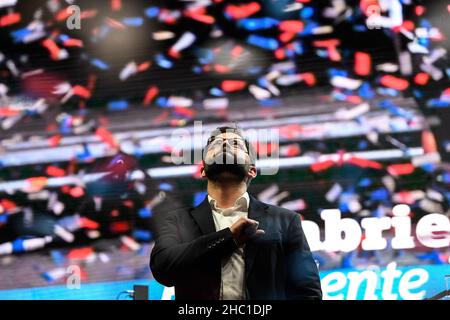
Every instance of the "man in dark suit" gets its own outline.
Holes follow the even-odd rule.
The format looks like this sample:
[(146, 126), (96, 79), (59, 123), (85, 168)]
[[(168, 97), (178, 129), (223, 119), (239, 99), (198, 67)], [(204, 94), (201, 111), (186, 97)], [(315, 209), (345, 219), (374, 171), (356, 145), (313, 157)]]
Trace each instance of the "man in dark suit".
[(208, 180), (207, 190), (209, 194), (200, 205), (194, 208), (174, 210), (157, 218), (155, 244), (151, 254), (150, 265), (154, 278), (160, 283), (168, 287), (175, 286), (175, 299), (218, 299), (222, 300), (267, 299), (321, 299), (322, 295), (318, 270), (302, 229), (300, 215), (283, 208), (263, 203), (247, 193), (247, 188), (251, 180), (256, 177), (255, 153), (248, 141), (242, 135), (239, 129), (230, 127), (221, 127), (213, 131), (203, 152), (203, 164), (200, 175)]

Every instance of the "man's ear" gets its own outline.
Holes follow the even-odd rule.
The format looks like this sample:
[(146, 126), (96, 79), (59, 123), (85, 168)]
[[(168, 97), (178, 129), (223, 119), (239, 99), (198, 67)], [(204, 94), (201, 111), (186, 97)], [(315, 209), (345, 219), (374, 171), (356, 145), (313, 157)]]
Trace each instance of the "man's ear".
[(251, 165), (248, 171), (248, 176), (252, 178), (252, 179), (256, 177), (257, 175), (257, 169), (255, 165)]
[(202, 159), (200, 170), (200, 175), (203, 179), (204, 178), (206, 177), (205, 168), (205, 164), (203, 160)]

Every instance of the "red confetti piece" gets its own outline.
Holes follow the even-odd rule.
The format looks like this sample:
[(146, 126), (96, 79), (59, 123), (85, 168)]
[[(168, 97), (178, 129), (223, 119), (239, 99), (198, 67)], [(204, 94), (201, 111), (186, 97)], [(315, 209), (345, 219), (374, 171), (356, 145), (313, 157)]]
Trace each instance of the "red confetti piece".
[(418, 85), (426, 85), (428, 82), (430, 78), (429, 74), (422, 72), (421, 72), (417, 74), (416, 75), (414, 78), (414, 82)]
[(319, 162), (315, 163), (310, 166), (312, 167), (310, 167), (313, 172), (317, 172), (325, 170), (329, 168), (334, 165), (334, 161), (330, 160), (325, 160), (327, 161)]
[(251, 2), (251, 3), (240, 5), (227, 5), (225, 11), (227, 15), (236, 20), (246, 18), (254, 14), (260, 10), (261, 8), (260, 4), (256, 2)]
[(79, 186), (76, 186), (71, 189), (69, 193), (72, 197), (77, 198), (78, 198), (82, 197), (85, 193), (83, 188)]
[(362, 158), (352, 157), (345, 162), (364, 168), (370, 168), (377, 169), (379, 170), (383, 168), (383, 165), (380, 163), (375, 161), (369, 160)]
[(381, 12), (381, 8), (378, 2), (378, 0), (361, 0), (360, 4), (360, 8), (363, 13), (367, 16), (369, 16), (373, 14), (378, 14)]
[(280, 49), (275, 50), (274, 54), (277, 59), (279, 60), (283, 60), (286, 56), (285, 50), (282, 48), (278, 48)]
[(130, 209), (134, 208), (134, 204), (133, 201), (129, 200), (125, 200), (123, 203), (125, 207), (130, 208)]
[(80, 19), (86, 19), (93, 18), (97, 16), (98, 12), (97, 10), (85, 10), (87, 11), (82, 11), (80, 15)]
[(99, 223), (96, 222), (85, 217), (81, 217), (80, 220), (80, 224), (82, 228), (91, 229), (98, 229), (100, 227)]
[(59, 135), (55, 135), (51, 137), (48, 140), (49, 144), (51, 147), (55, 147), (59, 145), (62, 138), (63, 137)]
[(46, 170), (46, 174), (53, 177), (62, 177), (66, 175), (66, 173), (64, 169), (59, 168), (55, 166), (48, 166)]
[(152, 62), (149, 61), (145, 62), (141, 64), (137, 67), (138, 72), (142, 72), (147, 70), (151, 67), (151, 63)]
[(338, 50), (337, 51), (337, 46), (341, 44), (339, 39), (328, 39), (326, 40), (321, 40), (315, 41), (314, 40), (313, 45), (317, 47), (326, 48), (330, 59), (332, 61), (340, 61), (342, 58)]
[(61, 50), (57, 45), (52, 39), (47, 39), (43, 41), (42, 44), (50, 53), (52, 61), (53, 60), (58, 60), (59, 58), (60, 50)]
[(1, 107), (0, 105), (0, 117), (11, 117), (19, 115), (22, 112), (19, 110), (7, 107)]
[(280, 34), (279, 39), (281, 42), (286, 43), (290, 41), (294, 38), (296, 34), (295, 33), (285, 32)]
[(193, 19), (206, 24), (211, 24), (215, 23), (215, 18), (211, 16), (199, 13), (195, 10), (190, 10), (185, 13), (186, 18), (187, 17)]
[(302, 31), (304, 27), (304, 23), (302, 21), (294, 20), (284, 20), (286, 21), (282, 21), (279, 25), (279, 30), (283, 32), (293, 33), (294, 34), (298, 33)]
[(72, 89), (73, 90), (73, 94), (82, 97), (80, 98), (89, 99), (91, 96), (91, 92), (85, 87), (79, 85), (75, 85)]
[(415, 168), (414, 167), (412, 164), (408, 163), (404, 164), (397, 164), (388, 166), (387, 170), (390, 174), (395, 176), (402, 175), (407, 175), (413, 173)]
[(425, 13), (426, 9), (425, 7), (421, 5), (417, 5), (415, 8), (415, 13), (417, 16), (421, 16)]
[(154, 123), (160, 124), (161, 123), (168, 118), (170, 114), (169, 115), (169, 111), (165, 110), (167, 111), (164, 111), (154, 119)]
[(1, 201), (0, 199), (0, 204), (6, 212), (7, 211), (11, 211), (17, 208), (17, 205), (13, 202), (7, 199), (2, 199)]
[(112, 148), (116, 148), (117, 147), (117, 143), (112, 133), (106, 129), (104, 128), (99, 128), (96, 130), (96, 134), (100, 139), (100, 140), (107, 144), (108, 146)]
[(415, 28), (414, 22), (410, 20), (406, 20), (402, 23), (401, 27), (408, 31), (412, 32)]
[(314, 74), (309, 72), (307, 73), (302, 73), (301, 76), (304, 82), (309, 86), (314, 86), (316, 83), (316, 78)]
[(0, 27), (3, 27), (15, 24), (21, 21), (21, 17), (20, 13), (10, 13), (8, 14), (0, 17)]
[(94, 254), (94, 252), (93, 248), (88, 247), (84, 247), (86, 248), (73, 249), (68, 253), (67, 258), (71, 260), (82, 260), (87, 258), (93, 254)]
[(226, 92), (231, 92), (238, 91), (244, 89), (247, 85), (246, 81), (234, 80), (224, 80), (221, 85), (221, 89)]
[(385, 75), (381, 77), (380, 82), (382, 85), (391, 88), (402, 91), (403, 90), (407, 89), (409, 87), (409, 83), (407, 80), (397, 77), (390, 75)]
[(126, 221), (115, 221), (110, 224), (110, 231), (114, 233), (124, 233), (129, 231), (130, 229), (131, 231), (131, 226), (130, 222)]
[(371, 56), (368, 54), (364, 52), (356, 52), (355, 55), (355, 73), (361, 76), (366, 76), (370, 74), (371, 68)]
[(149, 87), (146, 93), (143, 103), (146, 106), (150, 104), (159, 93), (159, 89), (155, 86), (150, 86), (152, 87)]
[(122, 8), (122, 1), (120, 0), (111, 0), (111, 7), (113, 11), (120, 11)]
[(175, 107), (174, 112), (179, 114), (183, 116), (189, 117), (193, 117), (195, 114), (194, 110), (188, 108), (180, 107)]
[(175, 59), (179, 59), (181, 58), (181, 54), (180, 52), (175, 50), (172, 48), (170, 48), (167, 52), (167, 53), (171, 58)]
[(288, 157), (293, 157), (298, 155), (301, 153), (301, 149), (299, 145), (297, 144), (292, 144), (294, 145), (285, 146), (287, 147), (283, 149), (282, 155)]
[(125, 25), (118, 21), (108, 17), (105, 20), (108, 25), (109, 26), (114, 29), (124, 29), (126, 28)]
[(63, 42), (63, 45), (67, 47), (78, 47), (82, 48), (83, 46), (83, 41), (78, 39), (68, 39)]
[(58, 21), (62, 21), (66, 20), (73, 14), (70, 12), (71, 11), (66, 9), (69, 7), (62, 9), (56, 14), (55, 19)]
[(360, 96), (354, 95), (348, 95), (345, 100), (348, 102), (352, 103), (353, 104), (358, 104), (362, 102), (362, 98)]
[(422, 145), (425, 154), (437, 152), (438, 150), (437, 144), (434, 136), (432, 132), (427, 130), (425, 130), (422, 132), (421, 139)]
[(215, 64), (214, 66), (214, 70), (218, 73), (230, 73), (231, 71), (231, 69), (227, 66), (219, 64)]
[(239, 56), (243, 53), (244, 49), (242, 46), (238, 45), (236, 45), (231, 51), (231, 55), (233, 58), (237, 58)]

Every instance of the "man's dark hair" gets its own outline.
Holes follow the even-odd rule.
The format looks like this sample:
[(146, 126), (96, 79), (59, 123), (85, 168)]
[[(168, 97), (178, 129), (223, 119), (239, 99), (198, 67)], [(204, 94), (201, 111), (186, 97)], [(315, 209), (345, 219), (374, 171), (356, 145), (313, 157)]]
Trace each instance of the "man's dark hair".
[(256, 153), (253, 147), (250, 143), (249, 141), (244, 135), (240, 128), (236, 125), (234, 126), (236, 127), (226, 126), (218, 127), (212, 131), (210, 137), (209, 137), (206, 145), (202, 151), (202, 159), (204, 159), (205, 153), (205, 152), (210, 144), (214, 141), (217, 136), (224, 133), (233, 133), (239, 136), (244, 140), (250, 159), (252, 165), (255, 165), (256, 157)]

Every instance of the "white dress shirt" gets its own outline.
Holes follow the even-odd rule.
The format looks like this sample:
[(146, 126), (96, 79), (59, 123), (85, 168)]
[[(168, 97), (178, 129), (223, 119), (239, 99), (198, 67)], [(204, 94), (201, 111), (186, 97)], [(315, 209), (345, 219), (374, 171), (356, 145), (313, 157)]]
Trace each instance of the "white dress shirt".
[[(220, 298), (222, 300), (245, 300), (244, 273), (245, 269), (244, 250), (243, 246), (239, 246), (229, 257), (222, 258)], [(250, 200), (248, 193), (246, 192), (237, 199), (234, 206), (226, 209), (217, 207), (215, 199), (208, 195), (208, 200), (211, 206), (214, 221), (216, 230), (217, 231), (230, 227), (241, 217), (248, 217), (248, 212)]]

